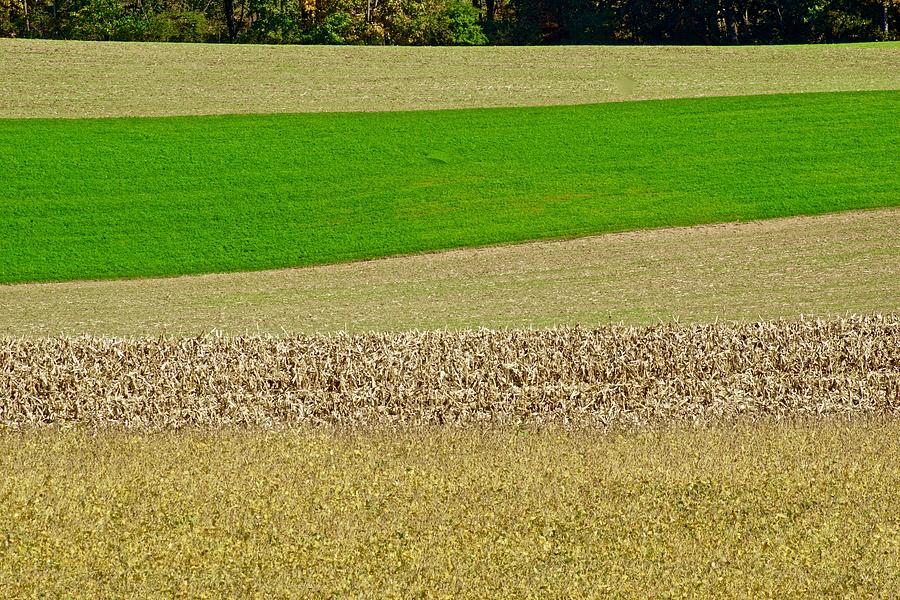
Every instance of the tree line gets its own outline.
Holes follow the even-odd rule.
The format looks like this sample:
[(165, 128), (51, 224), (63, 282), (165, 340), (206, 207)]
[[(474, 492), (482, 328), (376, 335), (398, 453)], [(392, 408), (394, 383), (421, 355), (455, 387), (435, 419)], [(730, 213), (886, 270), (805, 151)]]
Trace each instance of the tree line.
[(298, 44), (478, 45), (487, 44), (753, 44), (843, 42), (897, 39), (900, 0), (0, 0), (0, 36), (11, 37), (98, 40), (215, 42)]

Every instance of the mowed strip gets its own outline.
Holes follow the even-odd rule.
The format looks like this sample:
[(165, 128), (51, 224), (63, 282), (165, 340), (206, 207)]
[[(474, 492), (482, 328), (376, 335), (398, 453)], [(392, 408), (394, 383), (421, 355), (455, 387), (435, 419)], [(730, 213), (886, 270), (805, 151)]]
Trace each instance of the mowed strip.
[(0, 283), (152, 276), (252, 270), (331, 263), (409, 253), (637, 229), (768, 218), (900, 204), (900, 175), (895, 148), (900, 147), (900, 92), (862, 92), (668, 100), (582, 106), (406, 112), (85, 120), (0, 120), (0, 161), (5, 165), (0, 193)]
[(216, 330), (231, 335), (261, 333), (280, 335), (347, 330), (351, 332), (514, 327), (616, 323), (645, 324), (676, 319), (683, 322), (742, 321), (807, 315), (838, 316), (850, 313), (900, 313), (900, 235), (900, 208), (744, 223), (644, 231), (559, 241), (465, 250), (300, 269), (156, 279), (0, 286), (0, 334), (15, 336), (77, 335), (82, 334), (128, 337), (201, 334)]
[(3, 81), (0, 87), (0, 117), (89, 117), (292, 112), (371, 111), (593, 103), (620, 100), (775, 93), (898, 89), (900, 66), (900, 44), (735, 47), (525, 47), (447, 48), (264, 46), (46, 41), (0, 39), (0, 62), (3, 66)]
[(461, 597), (503, 598), (625, 596), (781, 597), (892, 596), (900, 586), (900, 422), (863, 420), (655, 431), (624, 435), (525, 429), (344, 432), (202, 432), (194, 430), (148, 435), (47, 430), (0, 434), (0, 519), (4, 524), (0, 547), (0, 593), (5, 597), (246, 597), (429, 597), (448, 592)]

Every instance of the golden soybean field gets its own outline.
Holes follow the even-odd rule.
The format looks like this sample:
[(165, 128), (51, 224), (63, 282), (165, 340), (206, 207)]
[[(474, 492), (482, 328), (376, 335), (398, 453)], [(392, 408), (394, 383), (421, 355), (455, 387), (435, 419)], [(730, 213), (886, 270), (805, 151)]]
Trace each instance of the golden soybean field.
[(154, 433), (93, 432), (83, 429), (46, 428), (0, 436), (0, 596), (88, 598), (238, 597), (259, 598), (575, 598), (717, 597), (756, 598), (893, 598), (900, 587), (900, 449), (897, 420), (835, 418), (708, 427), (671, 427), (619, 433), (555, 428), (437, 428), (356, 431), (300, 428), (281, 431), (187, 429)]

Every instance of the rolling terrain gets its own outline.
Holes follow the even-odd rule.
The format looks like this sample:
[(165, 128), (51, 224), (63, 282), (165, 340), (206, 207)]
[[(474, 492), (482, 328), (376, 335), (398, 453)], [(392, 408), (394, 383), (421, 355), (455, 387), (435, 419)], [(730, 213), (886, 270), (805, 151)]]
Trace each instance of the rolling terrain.
[(29, 336), (83, 335), (123, 337), (196, 336), (217, 332), (226, 335), (277, 335), (410, 330), (550, 327), (556, 325), (650, 324), (676, 320), (683, 323), (791, 318), (801, 315), (831, 317), (871, 312), (900, 313), (900, 235), (900, 212), (897, 208), (749, 222), (619, 233), (573, 239), (460, 250), (298, 269), (147, 279), (91, 281), (0, 286), (0, 335)]
[(900, 205), (900, 174), (896, 168), (896, 149), (900, 144), (900, 92), (863, 92), (648, 101), (584, 106), (377, 113), (88, 120), (0, 120), (0, 159), (6, 165), (0, 210), (0, 283), (173, 275), (256, 270), (351, 261), (400, 254), (628, 230), (801, 215)]
[(300, 596), (499, 597), (627, 596), (781, 597), (890, 596), (900, 587), (898, 317), (900, 310), (899, 45), (708, 48), (333, 48), (3, 41), (0, 53), (0, 472), (0, 597)]
[(405, 110), (587, 104), (609, 101), (832, 91), (897, 90), (900, 67), (900, 41), (874, 44), (717, 47), (648, 47), (606, 46), (451, 48), (426, 47), (250, 46), (161, 43), (104, 43), (0, 39), (0, 62), (5, 68), (0, 93), (0, 118), (61, 118)]

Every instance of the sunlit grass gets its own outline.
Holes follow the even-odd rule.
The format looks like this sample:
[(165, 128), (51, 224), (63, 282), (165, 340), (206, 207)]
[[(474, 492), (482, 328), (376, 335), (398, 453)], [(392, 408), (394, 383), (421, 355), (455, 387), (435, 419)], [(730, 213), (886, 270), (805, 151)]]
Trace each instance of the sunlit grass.
[(398, 113), (330, 114), (94, 120), (0, 120), (0, 160), (4, 165), (0, 205), (0, 282), (130, 277), (260, 269), (347, 261), (406, 253), (655, 227), (753, 219), (897, 205), (900, 191), (896, 157), (900, 92), (875, 92), (694, 99), (584, 106)]

